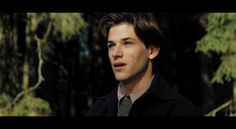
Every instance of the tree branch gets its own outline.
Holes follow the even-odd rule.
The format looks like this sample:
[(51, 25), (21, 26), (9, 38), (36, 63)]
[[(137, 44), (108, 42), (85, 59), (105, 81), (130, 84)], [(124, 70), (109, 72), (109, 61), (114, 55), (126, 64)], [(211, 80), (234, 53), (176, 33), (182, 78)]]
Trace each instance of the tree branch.
[(38, 69), (38, 79), (37, 83), (33, 86), (27, 89), (22, 91), (23, 92), (18, 93), (16, 97), (11, 104), (6, 107), (6, 108), (10, 108), (25, 94), (37, 89), (44, 80), (44, 77), (42, 75), (42, 68), (43, 62), (42, 55), (41, 44), (46, 42), (48, 37), (51, 30), (52, 23), (50, 21), (46, 32), (42, 39), (38, 38), (37, 34), (36, 36), (35, 34), (35, 37), (34, 37), (37, 43), (37, 49), (39, 62)]

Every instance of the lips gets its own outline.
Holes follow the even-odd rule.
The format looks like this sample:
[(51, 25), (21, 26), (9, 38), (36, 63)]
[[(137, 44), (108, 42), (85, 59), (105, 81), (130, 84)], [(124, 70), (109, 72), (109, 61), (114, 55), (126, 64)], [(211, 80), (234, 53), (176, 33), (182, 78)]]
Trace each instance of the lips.
[(113, 63), (113, 66), (115, 70), (120, 70), (124, 69), (124, 68), (126, 65), (126, 63), (122, 62), (117, 62)]

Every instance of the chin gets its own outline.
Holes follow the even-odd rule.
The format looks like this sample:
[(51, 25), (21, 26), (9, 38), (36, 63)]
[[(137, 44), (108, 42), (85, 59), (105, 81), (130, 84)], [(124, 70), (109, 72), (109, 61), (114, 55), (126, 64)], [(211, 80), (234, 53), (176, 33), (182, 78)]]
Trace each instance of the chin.
[(120, 78), (116, 77), (117, 82), (118, 81), (123, 81), (127, 79), (124, 78)]
[(116, 80), (121, 81), (127, 80), (127, 78), (128, 77), (124, 76), (117, 75), (115, 76)]

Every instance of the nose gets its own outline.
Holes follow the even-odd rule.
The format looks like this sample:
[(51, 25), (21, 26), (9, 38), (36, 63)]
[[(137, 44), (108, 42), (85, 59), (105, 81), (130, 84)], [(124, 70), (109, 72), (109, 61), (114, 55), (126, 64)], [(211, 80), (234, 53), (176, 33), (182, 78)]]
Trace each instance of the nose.
[(122, 46), (119, 45), (115, 46), (115, 49), (113, 49), (112, 56), (114, 59), (115, 60), (122, 57), (123, 56), (123, 52), (121, 47)]

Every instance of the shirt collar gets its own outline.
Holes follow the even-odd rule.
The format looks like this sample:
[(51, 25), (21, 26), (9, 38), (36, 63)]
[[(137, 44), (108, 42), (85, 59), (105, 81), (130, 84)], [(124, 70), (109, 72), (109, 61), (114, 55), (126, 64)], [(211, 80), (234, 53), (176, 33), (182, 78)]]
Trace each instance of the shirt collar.
[[(153, 80), (154, 76), (155, 75), (153, 75), (149, 82), (148, 81), (147, 86), (143, 87), (142, 89), (135, 93), (129, 94), (130, 97), (133, 103), (140, 97), (150, 88), (152, 80)], [(126, 95), (124, 92), (123, 93), (120, 86), (120, 82), (118, 85), (117, 95), (118, 99), (118, 103), (121, 99), (122, 98)]]

